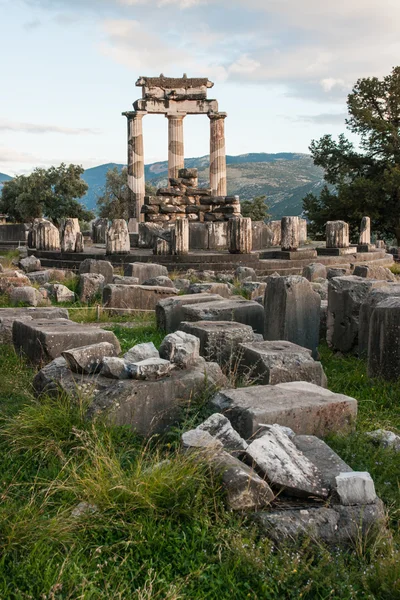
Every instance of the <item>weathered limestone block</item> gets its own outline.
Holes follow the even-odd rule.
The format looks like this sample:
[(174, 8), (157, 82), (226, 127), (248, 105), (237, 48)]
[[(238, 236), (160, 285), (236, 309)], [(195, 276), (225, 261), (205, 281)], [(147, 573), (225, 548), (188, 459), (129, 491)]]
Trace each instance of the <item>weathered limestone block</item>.
[(392, 449), (397, 452), (400, 452), (400, 436), (391, 431), (379, 429), (374, 431), (373, 431), (366, 434), (374, 443), (383, 447)]
[(291, 428), (297, 434), (315, 435), (321, 438), (332, 432), (347, 432), (353, 427), (357, 413), (357, 400), (341, 394), (336, 394), (326, 389), (307, 382), (290, 382), (275, 385), (253, 386), (232, 390), (222, 390), (215, 395), (211, 402), (213, 409), (226, 415), (234, 428), (244, 439), (249, 439), (260, 429), (261, 425), (274, 423)]
[(311, 355), (311, 350), (299, 346), (287, 341), (266, 341), (258, 342), (239, 343), (238, 352), (240, 359), (240, 371), (253, 380), (258, 384), (270, 385), (293, 381), (306, 381), (327, 388), (327, 380), (321, 363), (314, 360)]
[(362, 245), (369, 245), (371, 242), (371, 226), (370, 217), (363, 217), (361, 221), (359, 240), (359, 244)]
[(337, 490), (336, 477), (342, 473), (352, 472), (352, 470), (324, 441), (315, 436), (307, 435), (298, 435), (291, 438), (296, 447), (316, 466), (320, 473), (323, 487), (330, 490)]
[(164, 339), (160, 346), (159, 352), (161, 357), (182, 368), (184, 368), (198, 361), (199, 357), (200, 342), (197, 337), (185, 332), (177, 330), (176, 332), (168, 334)]
[(169, 298), (164, 300), (160, 300), (156, 306), (156, 315), (157, 327), (167, 333), (173, 332), (180, 328), (181, 321), (184, 321), (184, 308), (186, 305), (197, 304), (204, 302), (217, 301), (223, 301), (222, 297), (216, 294), (188, 294)]
[(252, 234), (251, 219), (243, 217), (233, 217), (228, 222), (229, 252), (235, 254), (250, 254), (252, 250)]
[(249, 279), (252, 281), (256, 281), (257, 276), (255, 271), (253, 268), (244, 266), (240, 266), (235, 269), (234, 275), (235, 279), (236, 279), (241, 282), (248, 281)]
[(327, 279), (327, 271), (326, 266), (320, 263), (311, 263), (303, 268), (302, 276), (311, 282), (315, 281), (317, 279), (322, 278)]
[(112, 379), (129, 379), (129, 374), (127, 364), (122, 358), (114, 357), (104, 357), (102, 361), (101, 368), (100, 372), (101, 376)]
[(387, 380), (397, 380), (400, 376), (400, 297), (389, 297), (378, 303), (372, 313), (370, 323), (368, 351), (368, 377), (382, 377)]
[(175, 227), (172, 231), (171, 246), (171, 253), (174, 255), (181, 255), (188, 254), (189, 250), (189, 219), (177, 219), (175, 223)]
[(271, 484), (293, 495), (300, 496), (314, 496), (327, 497), (329, 491), (323, 486), (320, 471), (303, 454), (283, 432), (281, 428), (273, 424), (263, 436), (253, 441), (248, 447), (246, 452), (253, 460), (256, 465), (264, 473)]
[(28, 247), (33, 248), (37, 248), (38, 238), (37, 234), (38, 230), (39, 224), (46, 221), (47, 223), (47, 219), (39, 218), (35, 218), (32, 223), (32, 226), (28, 233), (28, 237), (27, 241)]
[(151, 278), (159, 276), (164, 276), (168, 277), (168, 271), (166, 267), (158, 264), (152, 263), (148, 263), (135, 262), (124, 264), (124, 275), (130, 277), (137, 277), (140, 284)]
[(95, 274), (99, 274), (103, 275), (106, 284), (113, 282), (113, 274), (114, 270), (112, 264), (108, 261), (92, 259), (85, 259), (80, 265), (79, 270), (79, 274), (88, 273)]
[(109, 309), (131, 309), (154, 310), (158, 302), (162, 299), (177, 295), (178, 291), (174, 288), (155, 286), (108, 284), (103, 290), (103, 305)]
[(91, 301), (95, 299), (97, 295), (101, 296), (105, 283), (105, 279), (103, 275), (94, 273), (82, 273), (79, 277), (79, 297), (81, 302), (86, 303)]
[(126, 363), (134, 363), (142, 361), (151, 358), (160, 358), (159, 352), (152, 341), (145, 343), (137, 344), (134, 346), (123, 355), (123, 359), (124, 359)]
[(19, 263), (20, 268), (26, 273), (30, 273), (32, 272), (39, 271), (41, 268), (41, 264), (40, 260), (36, 257), (32, 255), (27, 257), (20, 260)]
[(265, 323), (263, 307), (259, 303), (239, 297), (233, 297), (230, 299), (225, 299), (218, 301), (203, 302), (196, 304), (185, 305), (182, 308), (183, 321), (195, 322), (198, 321), (233, 321), (251, 326), (255, 332), (264, 336)]
[(374, 503), (377, 497), (373, 480), (368, 472), (347, 472), (341, 473), (336, 477), (336, 489), (342, 505), (365, 505)]
[(217, 294), (225, 298), (229, 298), (232, 296), (232, 292), (230, 288), (227, 284), (223, 283), (213, 282), (208, 283), (193, 283), (189, 285), (189, 289), (187, 291), (188, 294), (198, 294), (202, 293), (213, 294)]
[(348, 270), (344, 268), (336, 268), (332, 267), (332, 268), (327, 269), (327, 279), (332, 279), (335, 277), (340, 277), (345, 276), (350, 274), (349, 270)]
[(200, 321), (196, 322), (185, 322), (181, 323), (181, 330), (198, 337), (200, 341), (200, 354), (208, 360), (214, 360), (222, 365), (226, 365), (232, 362), (238, 362), (239, 354), (237, 353), (238, 345), (243, 342), (252, 342), (255, 337), (252, 327), (244, 324), (231, 321)]
[(76, 252), (77, 240), (77, 236), (81, 233), (80, 230), (79, 222), (77, 218), (66, 218), (63, 222), (61, 228), (61, 252)]
[(249, 294), (251, 300), (256, 300), (262, 304), (263, 304), (264, 297), (266, 289), (266, 282), (243, 282), (242, 286), (243, 290)]
[(190, 430), (183, 433), (181, 437), (182, 441), (182, 445), (185, 450), (201, 449), (202, 450), (206, 449), (208, 454), (210, 451), (214, 452), (223, 449), (223, 445), (221, 441), (214, 437), (207, 431), (202, 430), (199, 428), (195, 428), (197, 429)]
[(352, 276), (334, 277), (329, 281), (328, 290), (327, 338), (328, 344), (336, 350), (343, 352), (349, 352), (353, 350), (357, 350), (358, 344), (359, 320), (360, 308), (370, 291), (377, 288), (381, 288), (388, 284), (382, 281), (369, 280), (364, 278)]
[(321, 298), (312, 288), (310, 282), (303, 277), (294, 275), (282, 277), (268, 277), (264, 300), (264, 305), (266, 325), (265, 340), (287, 340), (312, 351), (314, 357), (316, 357), (319, 339)]
[(46, 251), (60, 251), (60, 237), (58, 229), (53, 224), (48, 221), (43, 221), (38, 224), (36, 231), (36, 246), (37, 250)]
[(169, 277), (162, 275), (156, 277), (152, 277), (147, 280), (143, 282), (143, 285), (152, 286), (157, 286), (175, 288), (174, 283)]
[(127, 277), (123, 276), (115, 275), (111, 283), (115, 284), (124, 285), (138, 285), (140, 280), (136, 277)]
[(49, 269), (45, 269), (47, 270), (35, 271), (31, 272), (27, 274), (30, 282), (34, 284), (39, 284), (43, 285), (51, 280), (56, 280), (62, 281), (66, 275), (66, 271), (61, 270)]
[(14, 320), (21, 320), (30, 321), (34, 319), (56, 319), (60, 318), (67, 319), (69, 318), (68, 310), (66, 308), (48, 307), (32, 308), (0, 308), (0, 343), (12, 343), (12, 331)]
[(307, 241), (307, 220), (302, 218), (299, 218), (299, 244), (302, 245), (306, 243)]
[(153, 245), (153, 254), (162, 256), (163, 255), (167, 255), (171, 254), (171, 242), (170, 242), (163, 238), (156, 238)]
[(33, 287), (27, 286), (13, 288), (10, 293), (10, 300), (12, 304), (17, 306), (22, 304), (23, 305), (35, 307), (39, 305), (44, 302), (43, 296), (38, 290)]
[(349, 247), (349, 226), (347, 222), (341, 221), (328, 221), (326, 224), (326, 248), (345, 248)]
[(204, 393), (208, 387), (213, 390), (225, 380), (218, 365), (201, 360), (198, 364), (182, 370), (177, 369), (171, 372), (170, 376), (152, 381), (138, 381), (134, 380), (120, 381), (107, 390), (96, 395), (88, 410), (87, 417), (92, 418), (105, 416), (107, 422), (117, 425), (128, 425), (139, 434), (147, 436), (163, 432), (177, 422), (181, 415), (181, 409), (199, 392)]
[(106, 254), (115, 254), (130, 253), (130, 240), (129, 233), (126, 221), (123, 219), (114, 219), (111, 224), (107, 231), (106, 240)]
[(139, 223), (138, 230), (139, 234), (138, 243), (138, 248), (153, 248), (156, 240), (161, 237), (165, 230), (163, 226), (159, 224), (147, 222), (148, 223)]
[(83, 394), (85, 397), (89, 398), (100, 391), (115, 384), (114, 380), (104, 377), (100, 374), (88, 375), (74, 373), (69, 367), (65, 359), (61, 356), (49, 363), (40, 370), (33, 379), (33, 387), (37, 396), (46, 395), (57, 396), (61, 391), (71, 398), (81, 398)]
[(168, 375), (173, 367), (172, 363), (159, 357), (149, 358), (138, 362), (132, 363), (127, 366), (130, 377), (136, 380), (146, 380), (159, 379)]
[(75, 299), (75, 293), (63, 284), (52, 284), (48, 283), (44, 286), (48, 291), (49, 295), (54, 298), (56, 302), (73, 302)]
[(281, 219), (281, 246), (282, 250), (286, 251), (290, 251), (297, 250), (300, 244), (300, 224), (299, 217), (294, 217), (286, 216)]
[(117, 356), (117, 347), (113, 344), (109, 342), (99, 342), (99, 343), (66, 350), (61, 353), (67, 364), (74, 373), (87, 374), (92, 374), (100, 371), (102, 362), (105, 357), (113, 357)]
[(353, 275), (369, 279), (381, 280), (393, 282), (397, 282), (395, 275), (388, 268), (377, 265), (356, 265), (353, 272)]
[(120, 346), (118, 340), (113, 332), (70, 321), (66, 319), (38, 319), (23, 323), (16, 320), (13, 325), (13, 343), (16, 351), (26, 355), (29, 360), (36, 364), (47, 363), (60, 356), (63, 351), (85, 345), (96, 344), (102, 342), (109, 342), (115, 346), (117, 355), (120, 351)]
[(82, 253), (84, 250), (84, 236), (82, 232), (77, 232), (76, 237), (75, 252), (78, 253)]
[(229, 452), (233, 452), (241, 454), (247, 450), (248, 444), (233, 428), (229, 420), (224, 415), (217, 413), (215, 413), (207, 419), (196, 428), (207, 432), (222, 443), (224, 449)]
[(207, 228), (208, 238), (207, 246), (200, 249), (219, 250), (224, 250), (228, 248), (228, 222), (221, 222), (216, 222), (206, 223), (205, 226)]

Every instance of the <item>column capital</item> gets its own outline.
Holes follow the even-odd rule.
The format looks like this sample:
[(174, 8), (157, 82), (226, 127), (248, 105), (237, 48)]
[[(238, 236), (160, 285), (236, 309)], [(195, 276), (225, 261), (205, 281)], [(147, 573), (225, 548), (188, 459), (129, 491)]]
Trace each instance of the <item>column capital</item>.
[(211, 112), (213, 113), (208, 113), (207, 117), (208, 116), (210, 120), (217, 120), (224, 119), (227, 117), (227, 113), (225, 112)]
[(126, 111), (121, 113), (123, 117), (124, 116), (125, 116), (129, 119), (136, 119), (141, 118), (147, 114), (147, 111)]
[(168, 119), (172, 118), (177, 119), (183, 120), (187, 115), (187, 113), (166, 113), (165, 116)]

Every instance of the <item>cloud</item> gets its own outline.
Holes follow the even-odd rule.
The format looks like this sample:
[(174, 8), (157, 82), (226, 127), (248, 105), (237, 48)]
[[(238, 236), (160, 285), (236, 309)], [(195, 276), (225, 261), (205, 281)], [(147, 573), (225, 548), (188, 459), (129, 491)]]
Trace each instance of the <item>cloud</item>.
[(34, 20), (33, 20), (26, 22), (23, 26), (26, 31), (30, 31), (34, 30), (38, 28), (42, 25), (42, 22), (40, 20), (36, 19)]
[(56, 133), (70, 135), (95, 135), (101, 133), (97, 130), (86, 128), (75, 128), (63, 127), (52, 125), (37, 124), (20, 122), (0, 121), (0, 131), (21, 132), (33, 134), (39, 134)]
[(348, 116), (347, 113), (322, 113), (314, 115), (298, 115), (295, 117), (289, 119), (299, 122), (304, 122), (308, 123), (317, 124), (341, 125), (345, 126), (345, 120)]

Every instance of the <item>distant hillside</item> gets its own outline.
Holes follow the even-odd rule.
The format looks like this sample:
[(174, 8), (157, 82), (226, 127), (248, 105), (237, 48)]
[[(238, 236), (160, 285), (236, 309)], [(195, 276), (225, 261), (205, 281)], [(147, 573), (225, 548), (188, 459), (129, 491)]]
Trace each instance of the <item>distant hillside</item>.
[[(279, 153), (275, 154), (259, 153), (252, 153), (236, 156), (227, 156), (227, 166), (228, 194), (239, 195), (242, 200), (265, 194), (273, 218), (279, 218), (284, 215), (300, 215), (302, 211), (302, 198), (310, 191), (319, 192), (323, 184), (323, 170), (314, 165), (311, 156), (305, 154), (291, 153)], [(106, 172), (115, 166), (122, 170), (123, 165), (112, 163), (85, 170), (83, 177), (89, 186), (88, 192), (82, 200), (88, 208), (95, 210), (97, 197), (102, 193)], [(145, 165), (145, 173), (146, 181), (158, 187), (167, 186), (168, 165), (167, 161)], [(209, 156), (185, 159), (185, 166), (198, 168), (200, 185), (207, 186), (209, 181), (208, 169), (209, 165)]]

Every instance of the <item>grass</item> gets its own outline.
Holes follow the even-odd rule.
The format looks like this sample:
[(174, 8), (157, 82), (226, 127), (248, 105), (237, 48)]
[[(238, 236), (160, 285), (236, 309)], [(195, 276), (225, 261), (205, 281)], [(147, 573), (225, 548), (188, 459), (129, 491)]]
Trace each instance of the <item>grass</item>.
[[(331, 389), (355, 396), (359, 401), (359, 418), (356, 431), (352, 436), (331, 438), (330, 443), (353, 468), (370, 470), (379, 493), (389, 507), (392, 539), (383, 539), (367, 547), (328, 549), (305, 540), (300, 545), (275, 547), (270, 541), (260, 538), (244, 518), (226, 510), (220, 484), (204, 466), (194, 462), (179, 450), (179, 434), (188, 424), (183, 423), (167, 435), (144, 441), (125, 427), (113, 428), (98, 422), (94, 425), (85, 420), (86, 403), (85, 399), (69, 400), (62, 396), (37, 401), (30, 390), (34, 373), (8, 346), (1, 346), (0, 351), (2, 374), (0, 381), (0, 473), (1, 489), (0, 518), (0, 599), (44, 600), (79, 599), (194, 600), (297, 599), (337, 600), (364, 599), (395, 600), (400, 598), (400, 563), (398, 530), (400, 455), (375, 447), (364, 433), (371, 428), (384, 427), (399, 431), (399, 385), (367, 381), (365, 374), (365, 363), (356, 359), (335, 357), (325, 346), (320, 350)], [(137, 342), (161, 340), (153, 325), (142, 325), (134, 329), (112, 327), (126, 349)], [(96, 507), (77, 517), (71, 514), (79, 502), (87, 502)], [(191, 424), (202, 417), (202, 402), (200, 398), (196, 410), (190, 414)]]
[(395, 263), (390, 267), (390, 271), (394, 274), (396, 275), (400, 275), (400, 265), (399, 263)]

